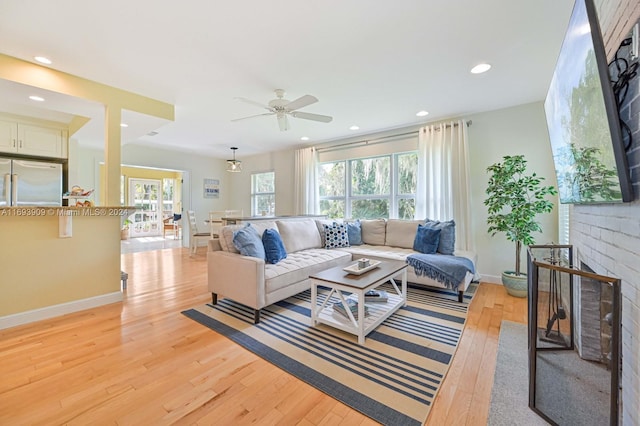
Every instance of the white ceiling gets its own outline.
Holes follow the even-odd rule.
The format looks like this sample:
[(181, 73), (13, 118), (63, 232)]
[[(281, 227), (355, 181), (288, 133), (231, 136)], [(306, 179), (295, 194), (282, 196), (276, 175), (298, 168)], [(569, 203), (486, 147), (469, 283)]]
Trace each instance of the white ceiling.
[[(53, 59), (52, 68), (176, 105), (176, 121), (169, 123), (132, 113), (122, 113), (130, 127), (123, 130), (123, 142), (147, 144), (223, 158), (230, 157), (230, 146), (239, 146), (237, 157), (339, 139), (541, 100), (545, 97), (573, 4), (573, 0), (395, 0), (268, 0), (221, 1), (217, 0), (55, 0), (1, 0), (0, 5), (0, 53), (31, 61), (38, 54)], [(48, 101), (35, 105), (26, 98), (34, 90), (12, 83), (0, 82), (0, 110), (62, 121), (74, 114), (97, 118), (77, 135), (81, 143), (102, 144), (101, 106), (51, 93), (43, 95)], [(231, 123), (232, 119), (266, 112), (258, 107), (233, 99), (240, 96), (267, 104), (279, 87), (285, 90), (290, 101), (308, 93), (320, 100), (300, 111), (334, 116), (329, 124), (291, 118), (291, 131), (280, 132), (274, 115)], [(482, 61), (493, 65), (489, 72), (476, 76), (468, 71)], [(416, 117), (417, 110), (429, 110), (427, 118)], [(145, 136), (151, 129), (159, 133), (155, 136)], [(301, 142), (301, 136), (309, 136), (310, 142)], [(361, 130), (348, 130), (355, 123)]]

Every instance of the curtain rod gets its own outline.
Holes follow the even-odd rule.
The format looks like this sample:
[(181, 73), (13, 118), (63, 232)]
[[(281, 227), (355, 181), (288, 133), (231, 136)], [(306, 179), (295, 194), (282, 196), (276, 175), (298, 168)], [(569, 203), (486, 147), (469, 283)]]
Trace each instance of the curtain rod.
[[(403, 136), (414, 135), (418, 135), (419, 130), (397, 134), (385, 136), (374, 139), (367, 139), (358, 141), (348, 142), (340, 144), (333, 145), (328, 147), (323, 147), (317, 148), (317, 152), (329, 151), (330, 150), (336, 150), (345, 147), (361, 144), (365, 146), (375, 144), (382, 143), (389, 139), (396, 139)], [(467, 120), (465, 123), (467, 127), (471, 126), (473, 120)], [(451, 124), (447, 123), (439, 123), (446, 128), (451, 127)], [(453, 123), (454, 127), (458, 126), (458, 123)]]

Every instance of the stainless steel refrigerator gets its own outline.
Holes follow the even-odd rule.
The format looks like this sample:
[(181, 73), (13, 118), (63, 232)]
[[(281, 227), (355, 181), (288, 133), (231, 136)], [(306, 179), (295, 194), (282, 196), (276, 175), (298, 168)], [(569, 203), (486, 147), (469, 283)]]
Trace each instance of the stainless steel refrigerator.
[(29, 160), (0, 158), (0, 206), (62, 206), (63, 177), (62, 164)]

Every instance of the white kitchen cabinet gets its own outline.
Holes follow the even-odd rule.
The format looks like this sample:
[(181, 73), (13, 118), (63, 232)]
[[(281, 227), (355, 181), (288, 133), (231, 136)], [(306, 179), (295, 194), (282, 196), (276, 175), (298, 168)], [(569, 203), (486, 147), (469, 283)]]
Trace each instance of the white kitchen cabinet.
[(3, 121), (0, 120), (0, 152), (17, 152), (17, 123), (13, 122)]
[(67, 130), (51, 127), (46, 127), (30, 124), (0, 120), (0, 152), (15, 153), (40, 157), (67, 158), (67, 146), (68, 134)]

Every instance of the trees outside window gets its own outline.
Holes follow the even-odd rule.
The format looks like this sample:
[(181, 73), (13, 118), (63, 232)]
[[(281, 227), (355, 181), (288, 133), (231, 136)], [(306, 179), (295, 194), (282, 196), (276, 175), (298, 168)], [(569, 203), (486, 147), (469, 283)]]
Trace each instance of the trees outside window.
[(251, 176), (251, 207), (253, 216), (257, 216), (264, 215), (271, 216), (275, 214), (275, 172), (264, 172), (260, 173), (253, 173)]
[(324, 163), (320, 164), (318, 176), (321, 214), (334, 218), (342, 217), (361, 218), (393, 218), (413, 219), (415, 212), (416, 181), (417, 171), (417, 156), (415, 152), (397, 154)]
[(162, 194), (163, 204), (162, 208), (163, 212), (172, 213), (174, 212), (174, 192), (175, 188), (176, 180), (172, 178), (162, 178)]
[(415, 215), (417, 184), (417, 177), (418, 157), (416, 152), (396, 154), (397, 174), (397, 188), (396, 195), (397, 217), (400, 219), (414, 219)]

